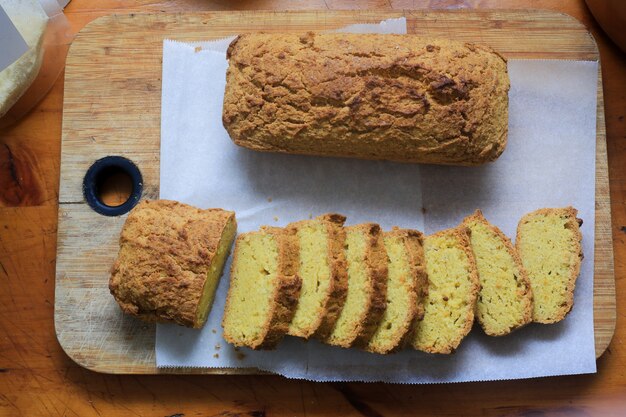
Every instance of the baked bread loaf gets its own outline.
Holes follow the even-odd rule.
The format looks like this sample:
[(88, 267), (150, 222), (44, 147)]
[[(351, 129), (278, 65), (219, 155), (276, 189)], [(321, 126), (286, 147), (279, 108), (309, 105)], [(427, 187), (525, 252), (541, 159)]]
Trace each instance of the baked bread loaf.
[(471, 245), (475, 257), (481, 289), (479, 293), (475, 310), (478, 321), (486, 334), (492, 336), (500, 336), (508, 334), (514, 330), (527, 324), (532, 321), (532, 311), (533, 307), (531, 286), (526, 271), (522, 265), (521, 261), (509, 238), (504, 235), (501, 230), (487, 221), (479, 209), (474, 214), (465, 218), (463, 224), (471, 230)]
[(314, 335), (324, 338), (332, 331), (345, 301), (347, 288), (347, 270), (344, 245), (345, 241), (345, 232), (342, 226), (345, 221), (345, 217), (338, 214), (327, 214), (312, 220), (306, 220), (290, 224), (287, 228), (294, 229), (299, 242), (299, 261), (298, 274), (302, 280), (302, 286), (299, 299), (295, 313), (289, 326), (288, 335), (308, 338)]
[(428, 293), (425, 303), (425, 312), (423, 320), (417, 323), (416, 329), (412, 344), (415, 349), (431, 353), (449, 354), (453, 352), (472, 328), (474, 317), (474, 310), (479, 288), (479, 283), (475, 260), (470, 244), (469, 228), (462, 226), (435, 233), (425, 238), (424, 249), (428, 279)]
[(545, 208), (526, 214), (518, 224), (516, 242), (516, 246), (522, 262), (528, 273), (534, 297), (533, 321), (540, 323), (554, 323), (562, 320), (573, 307), (575, 284), (580, 271), (580, 267), (583, 257), (581, 241), (582, 237), (579, 227), (583, 221), (576, 218), (577, 210), (572, 207), (564, 208)]
[(414, 230), (395, 228), (391, 231), (383, 234), (384, 243), (389, 260), (388, 267), (387, 296), (387, 306), (379, 325), (365, 349), (371, 352), (383, 354), (391, 353), (404, 347), (405, 343), (413, 334), (415, 321), (423, 319), (424, 309), (423, 301), (427, 293), (427, 277), (424, 263), (423, 238), (422, 233)]
[(232, 42), (227, 53), (229, 61), (223, 109), (223, 123), (231, 138), (236, 144), (253, 150), (315, 155), (323, 155), (437, 164), (476, 165), (496, 159), (503, 151), (507, 142), (509, 81), (505, 59), (488, 47), (467, 43), (409, 35), (326, 33), (300, 34), (243, 34)]
[(370, 223), (346, 227), (346, 239), (345, 244), (348, 269), (348, 287), (346, 300), (333, 330), (325, 341), (329, 344), (348, 348), (353, 346), (364, 347), (369, 341), (378, 326), (386, 307), (388, 260), (383, 241), (382, 233), (379, 225)]
[(199, 328), (204, 324), (213, 302), (215, 291), (236, 232), (235, 213), (219, 209), (203, 210), (170, 200), (143, 200), (130, 212), (121, 232), (119, 254), (113, 266), (109, 284), (110, 291), (124, 312), (137, 316), (146, 321), (167, 321), (190, 327)]
[(296, 273), (298, 268), (298, 241), (294, 230), (269, 227), (263, 227), (260, 231), (241, 234), (237, 237), (231, 270), (230, 283), (222, 323), (224, 340), (236, 346), (244, 346), (254, 349), (273, 349), (287, 332), (297, 305), (302, 281)]

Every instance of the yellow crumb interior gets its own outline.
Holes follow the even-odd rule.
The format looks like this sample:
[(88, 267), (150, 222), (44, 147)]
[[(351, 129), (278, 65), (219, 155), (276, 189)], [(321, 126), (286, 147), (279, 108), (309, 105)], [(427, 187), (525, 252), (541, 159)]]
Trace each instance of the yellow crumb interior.
[(481, 286), (476, 309), (479, 320), (485, 329), (489, 329), (489, 334), (503, 334), (525, 323), (525, 309), (528, 305), (521, 296), (525, 291), (524, 283), (520, 279), (521, 275), (519, 270), (501, 238), (484, 223), (475, 221), (468, 224), (471, 231), (471, 244), (475, 257)]
[(552, 320), (562, 314), (562, 309), (568, 298), (567, 286), (571, 276), (571, 268), (578, 260), (578, 250), (574, 231), (568, 228), (568, 217), (553, 215), (538, 215), (530, 218), (519, 226), (519, 235), (523, 238), (517, 243), (522, 262), (527, 271), (533, 292), (534, 300), (533, 319), (537, 321), (547, 321)]
[(415, 299), (410, 295), (414, 288), (410, 282), (413, 278), (411, 274), (411, 269), (407, 251), (402, 237), (390, 235), (392, 236), (384, 236), (384, 242), (389, 259), (388, 268), (387, 297), (387, 306), (380, 324), (368, 345), (368, 349), (376, 352), (385, 353), (396, 347), (406, 332), (413, 318), (411, 313), (415, 307), (409, 304)]
[(271, 303), (277, 283), (278, 263), (279, 254), (277, 240), (272, 234), (258, 233), (249, 233), (237, 241), (237, 255), (232, 269), (229, 293), (229, 301), (224, 316), (224, 332), (230, 339), (235, 341), (239, 340), (243, 345), (254, 346), (261, 343), (266, 334), (271, 314)]
[(458, 238), (451, 234), (443, 234), (425, 238), (424, 247), (427, 273), (429, 282), (428, 295), (425, 304), (425, 310), (424, 319), (418, 323), (413, 342), (415, 348), (432, 352), (454, 350), (465, 335), (466, 322), (474, 307), (470, 296), (472, 289), (470, 277), (471, 270), (467, 255), (461, 247)]
[(214, 300), (215, 292), (222, 274), (224, 265), (228, 256), (229, 250), (236, 233), (236, 224), (233, 217), (228, 223), (225, 228), (221, 238), (216, 252), (211, 262), (203, 288), (203, 291), (197, 309), (197, 327), (201, 327), (206, 320)]
[(328, 340), (329, 343), (339, 345), (351, 344), (358, 334), (360, 325), (366, 314), (370, 304), (364, 302), (370, 298), (370, 288), (365, 260), (366, 244), (366, 238), (360, 230), (356, 229), (347, 229), (346, 238), (346, 256), (348, 267), (348, 287), (346, 299), (344, 306), (340, 314), (334, 329)]
[(324, 310), (324, 306), (328, 296), (331, 275), (328, 259), (328, 234), (324, 223), (317, 221), (311, 221), (298, 228), (297, 235), (300, 247), (300, 262), (298, 274), (302, 280), (301, 292), (297, 308), (289, 328), (289, 335), (308, 337), (314, 333), (321, 322)]

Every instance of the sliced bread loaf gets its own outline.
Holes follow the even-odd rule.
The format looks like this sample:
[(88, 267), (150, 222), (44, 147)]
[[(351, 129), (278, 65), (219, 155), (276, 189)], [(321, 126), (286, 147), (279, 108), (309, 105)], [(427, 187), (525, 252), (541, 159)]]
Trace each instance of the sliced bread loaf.
[(334, 326), (345, 301), (347, 286), (347, 274), (344, 245), (345, 241), (345, 231), (342, 226), (345, 221), (345, 217), (338, 214), (327, 214), (312, 220), (307, 220), (289, 224), (288, 228), (293, 229), (299, 242), (299, 265), (298, 274), (302, 280), (302, 286), (297, 307), (289, 328), (288, 334), (305, 338), (315, 335), (327, 336)]
[(582, 237), (579, 227), (583, 221), (576, 218), (577, 210), (572, 207), (564, 208), (545, 208), (526, 214), (520, 221), (517, 229), (516, 246), (523, 264), (528, 273), (534, 298), (533, 321), (541, 323), (554, 323), (562, 320), (571, 309), (573, 305), (575, 283), (580, 271), (580, 267), (583, 257), (581, 241)]
[(423, 303), (427, 290), (427, 279), (424, 262), (423, 243), (423, 233), (413, 230), (395, 228), (391, 231), (383, 234), (385, 248), (388, 256), (387, 307), (379, 325), (365, 349), (371, 352), (385, 354), (390, 353), (404, 347), (405, 343), (410, 337), (414, 328), (415, 320), (423, 319), (424, 309)]
[(223, 335), (226, 341), (236, 346), (245, 346), (255, 349), (269, 349), (274, 347), (286, 333), (296, 308), (301, 286), (301, 279), (296, 273), (298, 265), (298, 242), (294, 230), (266, 227), (257, 232), (251, 232), (239, 235), (236, 242), (228, 292), (222, 325), (224, 330)]
[(413, 348), (427, 352), (448, 354), (453, 352), (459, 345), (462, 340), (471, 330), (474, 318), (474, 309), (479, 287), (478, 276), (475, 262), (470, 243), (469, 228), (462, 226), (435, 233), (425, 238), (424, 249), (428, 279), (428, 293), (425, 304), (425, 312), (423, 320), (418, 322), (412, 342)]
[(532, 321), (532, 293), (529, 279), (520, 259), (509, 238), (504, 235), (501, 230), (487, 221), (479, 209), (474, 214), (465, 218), (463, 224), (471, 230), (471, 245), (476, 261), (481, 288), (478, 297), (476, 308), (477, 319), (486, 334), (493, 336), (500, 336), (508, 334), (514, 330)]
[(327, 343), (341, 347), (362, 346), (367, 344), (379, 324), (386, 307), (386, 300), (388, 261), (384, 245), (380, 226), (372, 223), (346, 227), (346, 240), (345, 245), (348, 268), (348, 287), (346, 300), (333, 330), (326, 339)]

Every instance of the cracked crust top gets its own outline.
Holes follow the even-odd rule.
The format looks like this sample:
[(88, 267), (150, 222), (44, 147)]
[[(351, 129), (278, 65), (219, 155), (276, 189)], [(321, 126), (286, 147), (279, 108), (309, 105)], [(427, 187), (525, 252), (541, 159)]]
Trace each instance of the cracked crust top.
[(448, 40), (426, 38), (415, 35), (346, 34), (310, 34), (243, 34), (233, 41), (228, 50), (229, 64), (223, 111), (223, 123), (235, 143), (254, 150), (439, 164), (476, 165), (497, 159), (506, 146), (508, 123), (508, 99), (509, 81), (505, 59), (488, 47)]

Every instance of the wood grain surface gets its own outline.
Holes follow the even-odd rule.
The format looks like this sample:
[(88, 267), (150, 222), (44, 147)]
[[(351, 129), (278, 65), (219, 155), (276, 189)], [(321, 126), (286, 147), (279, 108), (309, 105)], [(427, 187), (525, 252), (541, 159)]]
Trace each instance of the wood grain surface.
[(626, 349), (624, 345), (626, 308), (621, 301), (626, 295), (626, 141), (626, 58), (598, 28), (582, 1), (402, 1), (217, 1), (121, 2), (117, 0), (74, 0), (66, 11), (73, 29), (77, 30), (96, 17), (112, 13), (210, 10), (229, 9), (273, 9), (296, 8), (327, 9), (458, 8), (543, 8), (570, 14), (587, 26), (597, 41), (602, 62), (609, 170), (618, 318), (615, 334), (606, 352), (598, 361), (598, 374), (531, 380), (424, 386), (406, 386), (375, 384), (321, 384), (289, 380), (274, 376), (130, 376), (97, 374), (82, 368), (66, 356), (56, 340), (53, 321), (55, 256), (56, 250), (63, 80), (59, 80), (48, 96), (20, 123), (0, 133), (0, 415), (14, 416), (63, 415), (71, 416), (114, 415), (164, 416), (183, 415), (227, 416), (320, 415), (374, 416), (403, 415), (450, 416), (454, 415), (511, 416), (622, 416), (626, 414)]
[[(81, 365), (96, 371), (114, 373), (157, 373), (154, 349), (155, 327), (123, 315), (108, 291), (109, 271), (117, 252), (119, 233), (126, 216), (106, 217), (95, 212), (84, 202), (82, 184), (85, 173), (95, 160), (110, 155), (121, 155), (136, 163), (143, 175), (144, 198), (157, 198), (159, 186), (161, 41), (166, 37), (183, 41), (217, 38), (248, 31), (280, 32), (335, 29), (353, 23), (374, 23), (384, 19), (406, 15), (409, 33), (485, 43), (509, 58), (599, 59), (595, 43), (584, 27), (574, 19), (558, 13), (534, 10), (516, 11), (458, 11), (411, 11), (400, 13), (373, 11), (265, 12), (230, 12), (195, 14), (130, 14), (101, 17), (83, 28), (72, 45), (66, 65), (63, 117), (55, 312), (55, 327), (59, 341), (66, 353)], [(597, 357), (602, 354), (612, 338), (615, 325), (615, 302), (609, 195), (601, 77), (599, 73), (598, 87), (596, 189), (596, 220), (594, 284), (594, 314)], [(177, 373), (246, 373), (254, 370), (202, 368), (180, 368)]]

